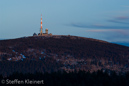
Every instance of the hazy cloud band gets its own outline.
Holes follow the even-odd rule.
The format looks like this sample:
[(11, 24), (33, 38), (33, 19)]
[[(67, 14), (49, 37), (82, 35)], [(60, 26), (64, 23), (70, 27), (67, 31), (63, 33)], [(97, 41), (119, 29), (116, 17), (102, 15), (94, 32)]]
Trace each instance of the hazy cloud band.
[(99, 29), (97, 28), (102, 29), (129, 29), (129, 26), (109, 26), (99, 25), (95, 24), (97, 25), (91, 25), (81, 24), (77, 23), (79, 24), (75, 23), (71, 23), (70, 26), (84, 28), (95, 28)]

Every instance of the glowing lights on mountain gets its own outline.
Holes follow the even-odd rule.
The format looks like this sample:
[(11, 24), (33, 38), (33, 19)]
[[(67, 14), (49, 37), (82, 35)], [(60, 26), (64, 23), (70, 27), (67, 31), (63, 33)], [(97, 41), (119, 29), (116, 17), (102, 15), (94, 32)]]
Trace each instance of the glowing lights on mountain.
[(43, 25), (42, 20), (42, 13), (41, 15), (41, 20), (40, 24), (41, 24), (40, 30), (40, 34), (39, 32), (38, 35), (35, 33), (34, 32), (33, 36), (52, 36), (52, 33), (48, 34), (48, 29), (46, 27), (45, 32), (44, 34), (43, 32), (43, 28), (42, 23)]

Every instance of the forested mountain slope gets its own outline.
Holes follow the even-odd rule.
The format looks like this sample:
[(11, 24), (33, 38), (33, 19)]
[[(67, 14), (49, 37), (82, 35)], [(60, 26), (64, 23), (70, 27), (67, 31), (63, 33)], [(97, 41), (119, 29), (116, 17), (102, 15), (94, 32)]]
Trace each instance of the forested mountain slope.
[(124, 46), (115, 44), (109, 43), (105, 41), (88, 38), (73, 36), (59, 36), (53, 35), (55, 36), (45, 36), (25, 37), (16, 39), (4, 40), (0, 40), (0, 69), (2, 74), (9, 70), (12, 72), (17, 71), (25, 72), (25, 71), (29, 72), (33, 72), (37, 71), (46, 72), (44, 71), (50, 72), (60, 70), (72, 71), (77, 70), (86, 70), (95, 71), (101, 69), (108, 69), (118, 71), (129, 71), (129, 47)]

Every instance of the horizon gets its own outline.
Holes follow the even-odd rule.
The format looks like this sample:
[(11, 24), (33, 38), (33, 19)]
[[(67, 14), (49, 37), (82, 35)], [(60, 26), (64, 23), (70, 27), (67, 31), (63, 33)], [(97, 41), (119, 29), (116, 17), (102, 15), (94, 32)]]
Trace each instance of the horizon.
[(71, 35), (84, 37), (97, 39), (107, 41), (111, 43), (129, 43), (129, 14), (129, 4), (128, 6), (129, 1), (125, 0), (124, 3), (122, 0), (118, 0), (116, 5), (116, 1), (109, 0), (107, 1), (99, 0), (95, 1), (91, 0), (92, 1), (82, 0), (76, 1), (72, 0), (68, 1), (69, 0), (62, 1), (56, 0), (54, 1), (50, 0), (46, 1), (40, 0), (37, 1), (33, 0), (26, 0), (28, 1), (22, 0), (23, 1), (19, 0), (20, 1), (14, 0), (3, 0), (5, 1), (1, 1), (0, 6), (1, 10), (0, 19), (0, 39), (12, 39), (27, 36), (32, 36), (34, 32), (35, 33), (39, 33), (40, 29), (40, 21), (41, 15), (42, 13), (43, 25), (43, 29), (44, 31), (47, 27), (49, 31), (49, 33), (56, 35)]

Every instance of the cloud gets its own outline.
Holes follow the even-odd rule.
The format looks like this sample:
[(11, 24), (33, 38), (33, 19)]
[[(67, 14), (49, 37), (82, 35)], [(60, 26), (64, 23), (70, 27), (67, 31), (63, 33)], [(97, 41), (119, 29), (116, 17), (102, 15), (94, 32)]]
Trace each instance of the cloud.
[(129, 22), (124, 22), (116, 20), (107, 20), (110, 22), (122, 24), (129, 24)]
[(88, 32), (106, 32), (110, 30), (100, 29), (93, 29), (91, 30), (85, 30)]
[(129, 17), (127, 16), (120, 16), (116, 17), (110, 20), (107, 21), (110, 22), (122, 24), (129, 24)]
[(119, 29), (93, 29), (91, 30), (87, 30), (85, 31), (94, 32), (108, 32), (112, 31), (117, 32), (115, 31), (120, 32), (125, 30)]
[(129, 29), (129, 26), (114, 26), (106, 25), (96, 24), (90, 25), (78, 23), (71, 23), (70, 26), (84, 28), (94, 28), (99, 29), (97, 28), (102, 29)]
[(82, 28), (86, 28), (86, 30), (84, 31), (89, 32), (94, 32), (99, 33), (103, 32), (110, 33), (116, 33), (127, 36), (128, 34), (129, 36), (129, 26), (125, 27), (127, 26), (109, 26), (111, 25), (107, 26), (102, 24), (98, 24), (88, 25), (80, 23), (73, 23), (69, 25), (72, 25), (70, 26)]
[(116, 17), (116, 19), (121, 20), (125, 20), (129, 19), (129, 17), (125, 16), (118, 16), (120, 17)]
[(121, 29), (92, 29), (90, 30), (86, 30), (86, 32), (117, 32), (117, 33), (125, 35), (129, 35), (129, 30)]
[(86, 30), (85, 29), (86, 33), (91, 32), (92, 35), (92, 31), (94, 33), (98, 33), (98, 35), (95, 35), (94, 38), (96, 37), (100, 37), (100, 39), (111, 42), (129, 42), (128, 37), (129, 39), (129, 30), (125, 29), (127, 30), (123, 29), (125, 30), (121, 29), (88, 29), (90, 30)]

